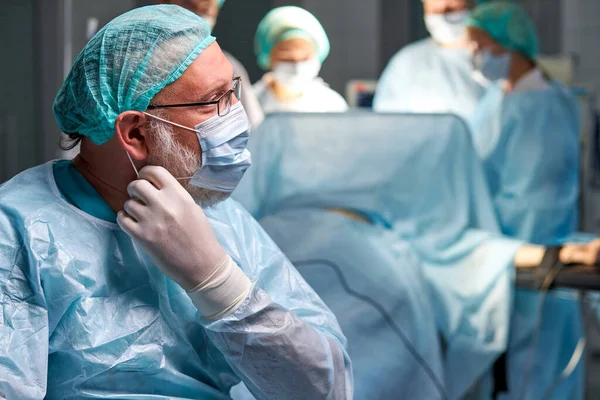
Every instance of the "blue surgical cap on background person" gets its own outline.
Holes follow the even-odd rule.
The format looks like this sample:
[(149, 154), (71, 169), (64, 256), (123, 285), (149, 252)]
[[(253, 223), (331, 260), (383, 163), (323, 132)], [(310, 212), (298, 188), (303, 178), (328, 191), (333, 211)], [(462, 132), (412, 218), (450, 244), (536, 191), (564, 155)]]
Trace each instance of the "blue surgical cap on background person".
[(525, 10), (517, 4), (506, 1), (495, 1), (490, 3), (479, 6), (473, 11), (467, 22), (467, 26), (481, 29), (486, 32), (497, 42), (507, 49), (512, 51), (516, 51), (528, 57), (532, 60), (536, 58), (539, 52), (539, 42), (535, 27), (533, 22)]
[(315, 47), (315, 53), (318, 60), (323, 63), (329, 54), (330, 48), (330, 42), (324, 29), (315, 16), (309, 12), (301, 8), (293, 6), (286, 6), (273, 9), (263, 18), (259, 24), (255, 37), (255, 52), (258, 59), (258, 65), (265, 70), (271, 70), (271, 52), (276, 45), (283, 41), (296, 38), (301, 38), (311, 41)]
[(215, 38), (210, 35), (211, 29), (202, 18), (182, 7), (171, 5), (158, 5), (134, 9), (112, 20), (91, 39), (79, 55), (56, 97), (53, 108), (56, 120), (61, 130), (66, 133), (79, 133), (90, 138), (97, 145), (103, 144), (113, 136), (115, 121), (119, 114), (129, 110), (142, 111), (146, 110), (152, 98), (166, 86), (178, 79), (189, 66)]

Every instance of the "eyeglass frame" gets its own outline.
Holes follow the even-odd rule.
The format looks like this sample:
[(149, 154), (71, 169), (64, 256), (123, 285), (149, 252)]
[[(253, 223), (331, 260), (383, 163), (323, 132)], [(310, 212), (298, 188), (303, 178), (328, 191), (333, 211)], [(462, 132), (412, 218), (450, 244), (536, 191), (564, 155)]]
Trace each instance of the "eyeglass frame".
[[(238, 100), (241, 100), (242, 86), (242, 78), (238, 76), (233, 78), (232, 81), (233, 83), (232, 88), (227, 91), (217, 99), (212, 101), (206, 102), (184, 103), (174, 104), (154, 105), (150, 105), (146, 108), (149, 110), (167, 108), (195, 107), (204, 106), (208, 106), (217, 105), (218, 116), (222, 117), (227, 115), (231, 109), (231, 94), (235, 95)], [(222, 114), (220, 108), (220, 103), (224, 97), (229, 96), (229, 100), (227, 104), (227, 111)]]

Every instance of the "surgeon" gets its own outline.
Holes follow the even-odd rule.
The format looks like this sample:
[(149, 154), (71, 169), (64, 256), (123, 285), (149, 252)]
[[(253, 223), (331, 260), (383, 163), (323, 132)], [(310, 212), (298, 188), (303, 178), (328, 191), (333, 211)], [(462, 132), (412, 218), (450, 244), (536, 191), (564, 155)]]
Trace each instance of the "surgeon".
[(228, 399), (231, 386), (243, 381), (257, 399), (352, 399), (353, 381), (344, 338), (334, 316), (260, 227), (236, 202), (227, 199), (251, 161), (246, 145), (250, 123), (239, 99), (239, 81), (203, 19), (179, 6), (163, 5), (135, 9), (114, 19), (92, 38), (75, 62), (55, 100), (54, 111), (59, 128), (81, 142), (81, 153), (72, 161), (54, 161), (23, 172), (0, 187), (0, 391), (7, 399), (132, 398)]
[(473, 79), (471, 60), (467, 45), (465, 24), (472, 9), (478, 3), (482, 3), (486, 0), (423, 0), (426, 27), (431, 36), (403, 48), (391, 59), (379, 81), (374, 100), (374, 109), (379, 112), (436, 113), (453, 113), (467, 120), (471, 118), (479, 100), (485, 91), (482, 85)]
[(504, 233), (540, 244), (551, 243), (574, 232), (577, 227), (577, 205), (579, 189), (579, 117), (576, 99), (565, 87), (549, 78), (537, 65), (538, 40), (533, 23), (522, 8), (510, 2), (496, 2), (477, 9), (470, 19), (468, 31), (472, 50), (475, 73), (491, 85), (472, 120), (472, 130), (475, 146), (484, 162), (488, 180)]
[(265, 113), (284, 112), (345, 112), (349, 107), (342, 96), (333, 90), (318, 76), (322, 65), (330, 52), (330, 44), (326, 33), (320, 23), (310, 12), (296, 6), (286, 6), (271, 10), (260, 22), (255, 37), (255, 49), (259, 67), (270, 72), (254, 85), (255, 92)]
[[(490, 85), (472, 120), (472, 131), (475, 147), (484, 164), (487, 181), (502, 231), (506, 235), (542, 245), (561, 243), (577, 230), (579, 185), (579, 117), (576, 100), (568, 90), (545, 74), (535, 61), (539, 51), (538, 39), (533, 23), (523, 8), (511, 2), (499, 1), (480, 6), (472, 14), (467, 23), (467, 28), (474, 69), (480, 80)], [(577, 302), (551, 295), (545, 304), (540, 338), (532, 373), (525, 366), (531, 357), (528, 351), (535, 344), (530, 326), (538, 317), (537, 298), (529, 293), (517, 292), (508, 354), (509, 370), (509, 399), (515, 397), (523, 385), (527, 385), (526, 398), (542, 398), (545, 392), (560, 375), (581, 336), (581, 318)], [(554, 391), (552, 399), (583, 399), (583, 367), (580, 367)]]
[[(241, 62), (228, 52), (222, 51), (234, 68), (234, 75), (242, 78), (241, 83), (243, 89), (241, 93), (241, 101), (245, 109), (253, 129), (256, 129), (262, 122), (264, 118), (264, 114), (256, 97), (252, 88), (251, 82), (247, 72)], [(212, 31), (218, 20), (218, 16), (226, 0), (158, 0), (157, 4), (174, 4), (185, 8), (201, 16), (208, 24)]]

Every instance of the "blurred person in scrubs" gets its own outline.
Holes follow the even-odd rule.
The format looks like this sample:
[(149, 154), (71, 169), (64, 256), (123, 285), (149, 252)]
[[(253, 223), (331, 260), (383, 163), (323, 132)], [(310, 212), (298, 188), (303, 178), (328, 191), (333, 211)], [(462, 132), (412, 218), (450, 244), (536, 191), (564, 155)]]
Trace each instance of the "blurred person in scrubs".
[(299, 7), (287, 6), (274, 9), (267, 14), (259, 24), (255, 37), (255, 50), (260, 67), (270, 72), (254, 85), (255, 92), (265, 113), (282, 112), (343, 112), (348, 109), (348, 105), (341, 95), (334, 91), (318, 76), (322, 65), (330, 52), (330, 44), (327, 35), (319, 21), (309, 12)]
[(579, 184), (579, 113), (576, 99), (564, 86), (552, 80), (537, 66), (538, 40), (533, 23), (523, 8), (509, 2), (496, 2), (479, 7), (470, 19), (468, 31), (473, 55), (474, 73), (478, 80), (489, 86), (472, 120), (474, 144), (485, 165), (488, 181), (500, 219), (505, 234), (535, 243), (549, 244), (576, 231)]
[[(563, 242), (576, 232), (578, 219), (579, 171), (579, 115), (576, 99), (566, 88), (549, 78), (537, 65), (536, 58), (539, 52), (538, 39), (533, 22), (522, 7), (512, 2), (498, 1), (482, 5), (474, 10), (466, 25), (476, 79), (489, 87), (472, 120), (472, 133), (476, 150), (483, 161), (486, 176), (502, 232), (506, 235), (540, 245), (551, 245)], [(544, 304), (543, 313), (539, 316), (538, 295), (517, 290), (508, 352), (509, 392), (506, 398), (514, 399), (523, 391), (525, 399), (541, 399), (566, 366), (582, 335), (581, 317), (578, 303), (567, 295), (548, 295)], [(562, 399), (582, 399), (584, 380), (583, 367), (580, 363), (576, 370), (558, 386), (549, 398)], [(531, 326), (542, 317), (541, 335), (537, 343), (533, 337)], [(531, 364), (531, 353), (535, 355)]]
[[(251, 82), (247, 72), (241, 62), (228, 52), (222, 51), (234, 68), (234, 75), (241, 77), (242, 90), (241, 101), (247, 113), (253, 128), (257, 128), (264, 119), (264, 114), (256, 97), (252, 88)], [(157, 3), (162, 4), (174, 4), (185, 8), (201, 16), (213, 30), (218, 20), (219, 14), (226, 0), (158, 0)]]
[(91, 39), (76, 60), (56, 98), (53, 111), (60, 129), (82, 145), (80, 154), (72, 161), (53, 161), (21, 173), (0, 187), (0, 391), (8, 399), (139, 398), (228, 399), (232, 387), (242, 381), (257, 399), (348, 399), (353, 393), (352, 369), (342, 333), (334, 316), (255, 221), (239, 204), (228, 198), (251, 163), (247, 146), (250, 124), (241, 102), (239, 81), (204, 20), (192, 12), (173, 5), (158, 5), (133, 9), (110, 22)]
[(379, 112), (440, 113), (453, 113), (467, 120), (471, 117), (484, 90), (481, 84), (473, 80), (471, 60), (467, 45), (465, 24), (470, 12), (477, 4), (486, 0), (424, 0), (425, 25), (431, 36), (403, 48), (391, 59), (379, 81), (374, 100), (374, 109)]

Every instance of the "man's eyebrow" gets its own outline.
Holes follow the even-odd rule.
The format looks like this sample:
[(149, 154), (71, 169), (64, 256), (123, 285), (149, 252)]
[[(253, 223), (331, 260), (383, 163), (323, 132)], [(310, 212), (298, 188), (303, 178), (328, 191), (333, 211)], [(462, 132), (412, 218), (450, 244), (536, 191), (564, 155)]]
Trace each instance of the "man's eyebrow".
[(214, 98), (223, 94), (230, 89), (229, 87), (230, 83), (226, 82), (221, 83), (215, 86), (211, 89), (207, 91), (200, 93), (200, 96), (198, 97), (198, 101), (211, 101), (216, 99)]

